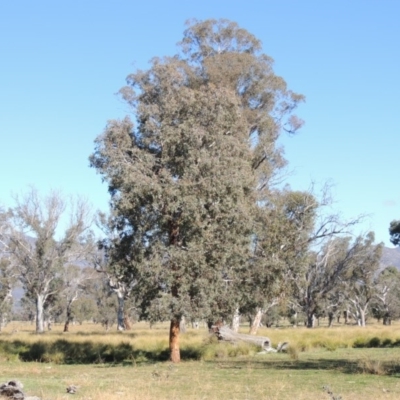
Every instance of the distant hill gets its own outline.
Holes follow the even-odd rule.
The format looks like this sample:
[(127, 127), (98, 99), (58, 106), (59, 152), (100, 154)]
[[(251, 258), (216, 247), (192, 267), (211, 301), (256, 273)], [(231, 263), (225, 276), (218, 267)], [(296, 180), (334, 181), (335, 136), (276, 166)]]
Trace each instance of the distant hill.
[(400, 269), (400, 247), (392, 248), (384, 247), (383, 250), (381, 261), (381, 265), (382, 269), (383, 269), (389, 266), (395, 266), (399, 271)]

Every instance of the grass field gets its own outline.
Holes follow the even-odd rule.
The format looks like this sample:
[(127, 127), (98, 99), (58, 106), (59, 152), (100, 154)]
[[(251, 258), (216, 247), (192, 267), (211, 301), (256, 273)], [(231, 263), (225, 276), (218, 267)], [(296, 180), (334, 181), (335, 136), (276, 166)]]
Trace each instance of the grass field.
[[(400, 399), (400, 323), (388, 327), (373, 325), (366, 328), (349, 327), (318, 328), (311, 330), (301, 328), (261, 329), (259, 334), (270, 337), (274, 346), (280, 341), (290, 341), (291, 349), (288, 354), (257, 354), (259, 349), (245, 344), (233, 345), (225, 343), (217, 343), (209, 337), (206, 329), (190, 330), (181, 336), (182, 362), (176, 366), (168, 362), (168, 324), (158, 324), (151, 329), (144, 323), (135, 324), (130, 332), (104, 332), (100, 326), (89, 324), (71, 327), (71, 332), (63, 335), (61, 326), (55, 326), (52, 331), (39, 336), (34, 333), (34, 326), (12, 322), (0, 334), (0, 383), (16, 378), (24, 384), (26, 393), (50, 400), (66, 399), (71, 397), (64, 388), (73, 383), (79, 387), (78, 392), (74, 395), (76, 399), (141, 399), (145, 400), (162, 399), (235, 399), (248, 400), (279, 399), (332, 399), (340, 395), (343, 400), (357, 399)], [(323, 386), (329, 386), (333, 396), (324, 391)], [(249, 328), (243, 327), (243, 333)]]

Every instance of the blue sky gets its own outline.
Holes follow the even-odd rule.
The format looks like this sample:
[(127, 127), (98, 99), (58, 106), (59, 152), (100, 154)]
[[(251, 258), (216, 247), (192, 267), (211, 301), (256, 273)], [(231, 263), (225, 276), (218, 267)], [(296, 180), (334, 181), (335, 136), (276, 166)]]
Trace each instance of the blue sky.
[(93, 141), (103, 130), (108, 119), (121, 118), (130, 110), (115, 94), (125, 83), (125, 77), (138, 68), (146, 68), (151, 57), (175, 54), (187, 19), (225, 18), (233, 20), (261, 39), (265, 53), (275, 58), (275, 72), (284, 77), (291, 89), (306, 96), (306, 101), (297, 112), (306, 122), (300, 133), (293, 137), (282, 136), (281, 144), (285, 147), (291, 173), (287, 180), (294, 189), (308, 189), (312, 180), (318, 187), (328, 180), (334, 184), (335, 208), (347, 219), (362, 213), (371, 215), (355, 232), (375, 231), (377, 240), (389, 246), (388, 227), (392, 219), (400, 218), (400, 195), (395, 170), (400, 141), (398, 116), (400, 85), (400, 30), (398, 22), (400, 2), (393, 0), (249, 0), (155, 1), (115, 0), (21, 1), (2, 1), (0, 8), (0, 167), (1, 174), (0, 201), (4, 206), (12, 205), (11, 194), (23, 192), (33, 184), (44, 194), (51, 188), (59, 188), (66, 194), (80, 194), (86, 196), (97, 209), (107, 210), (108, 191), (94, 171), (88, 167), (88, 157), (93, 150)]

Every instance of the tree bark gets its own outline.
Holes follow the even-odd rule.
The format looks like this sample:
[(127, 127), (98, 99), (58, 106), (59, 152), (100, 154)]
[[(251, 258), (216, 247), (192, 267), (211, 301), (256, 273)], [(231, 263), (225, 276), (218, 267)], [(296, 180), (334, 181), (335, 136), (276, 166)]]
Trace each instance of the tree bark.
[(307, 313), (307, 319), (306, 324), (307, 328), (313, 328), (314, 326), (315, 320), (314, 311), (309, 310)]
[(118, 314), (117, 319), (118, 317), (118, 323), (117, 330), (120, 331), (121, 331), (125, 330), (124, 319), (125, 315), (124, 308), (124, 297), (123, 293), (117, 292), (118, 302)]
[(186, 333), (186, 320), (184, 316), (183, 315), (180, 321), (180, 333)]
[(197, 321), (192, 321), (191, 324), (193, 329), (199, 329), (199, 322)]
[(292, 318), (292, 325), (295, 329), (298, 325), (298, 314), (299, 313), (295, 312), (292, 317), (291, 320)]
[(38, 294), (36, 298), (36, 333), (43, 333), (44, 331), (44, 297), (42, 294)]
[(235, 309), (235, 310), (234, 314), (232, 318), (231, 328), (234, 332), (238, 332), (239, 330), (240, 323), (240, 319), (239, 308)]
[(359, 311), (359, 324), (361, 327), (365, 327), (366, 325), (365, 312), (364, 310), (360, 308)]
[(345, 325), (347, 325), (349, 321), (348, 322), (349, 318), (349, 314), (348, 310), (346, 310), (342, 313), (344, 314), (345, 323), (344, 321)]
[(180, 322), (180, 318), (173, 318), (172, 320), (171, 318), (170, 329), (169, 341), (170, 353), (170, 360), (174, 363), (179, 363), (180, 361), (180, 349), (179, 344)]
[(250, 329), (250, 335), (256, 335), (262, 319), (263, 311), (259, 308), (257, 311), (257, 312), (252, 321)]
[(217, 335), (219, 340), (234, 342), (242, 341), (254, 344), (261, 346), (265, 350), (271, 350), (271, 341), (268, 337), (251, 335), (249, 334), (243, 334), (237, 333), (233, 331), (226, 326), (222, 326), (217, 328), (215, 332)]
[(329, 312), (328, 315), (328, 327), (332, 327), (334, 318), (334, 314), (333, 312)]
[(63, 332), (68, 332), (69, 330), (69, 326), (70, 322), (72, 319), (72, 314), (71, 307), (69, 304), (67, 307), (66, 315), (66, 319)]

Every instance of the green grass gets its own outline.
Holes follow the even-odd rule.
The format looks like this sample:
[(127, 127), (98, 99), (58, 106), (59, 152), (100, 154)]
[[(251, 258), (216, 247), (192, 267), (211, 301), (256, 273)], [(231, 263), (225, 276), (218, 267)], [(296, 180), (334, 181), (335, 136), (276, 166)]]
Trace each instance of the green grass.
[[(364, 330), (356, 327), (319, 328), (314, 330), (300, 328), (266, 329), (258, 333), (271, 337), (274, 346), (280, 341), (289, 341), (295, 354), (257, 354), (258, 348), (244, 344), (234, 345), (216, 342), (208, 337), (205, 329), (197, 331), (191, 330), (181, 338), (183, 362), (175, 366), (166, 361), (168, 332), (167, 324), (161, 324), (149, 329), (148, 324), (135, 324), (132, 331), (121, 333), (114, 332), (106, 333), (95, 325), (73, 326), (74, 332), (63, 334), (60, 327), (42, 335), (32, 334), (33, 328), (28, 325), (19, 325), (17, 333), (10, 333), (17, 325), (10, 325), (0, 336), (0, 383), (9, 379), (18, 379), (24, 384), (26, 393), (46, 399), (71, 399), (64, 389), (71, 383), (80, 387), (74, 399), (116, 400), (122, 398), (148, 400), (161, 399), (218, 399), (222, 398), (247, 400), (282, 399), (325, 399), (330, 400), (330, 396), (322, 388), (328, 385), (335, 395), (341, 395), (343, 400), (360, 399), (375, 400), (400, 398), (400, 347), (382, 347), (387, 338), (386, 346), (392, 346), (400, 336), (397, 324), (391, 327), (371, 326)], [(354, 343), (363, 341), (369, 345), (353, 348)], [(28, 361), (27, 354), (35, 354), (36, 361)], [(93, 354), (97, 354), (98, 359), (92, 359)], [(371, 343), (380, 346), (371, 348)]]

